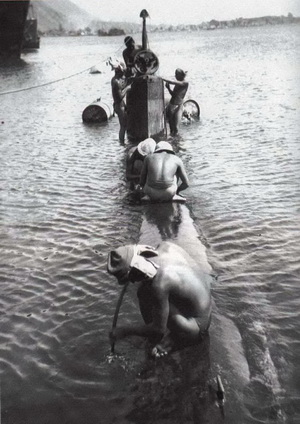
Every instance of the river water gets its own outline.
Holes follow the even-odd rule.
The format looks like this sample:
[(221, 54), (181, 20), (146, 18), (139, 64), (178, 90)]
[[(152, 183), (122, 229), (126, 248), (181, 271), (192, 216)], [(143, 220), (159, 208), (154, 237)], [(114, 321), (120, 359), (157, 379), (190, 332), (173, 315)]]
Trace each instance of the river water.
[[(118, 123), (115, 117), (103, 126), (82, 124), (81, 114), (85, 107), (99, 96), (110, 104), (110, 70), (105, 64), (107, 57), (121, 55), (123, 37), (42, 38), (40, 51), (23, 54), (21, 64), (1, 67), (0, 98), (1, 202), (0, 206), (1, 288), (1, 415), (3, 424), (32, 424), (189, 423), (296, 423), (300, 421), (299, 392), (299, 279), (300, 249), (299, 212), (300, 130), (299, 126), (300, 88), (300, 26), (277, 26), (271, 27), (178, 33), (149, 34), (150, 47), (160, 58), (160, 76), (172, 77), (175, 67), (187, 69), (190, 85), (187, 97), (197, 100), (201, 108), (201, 120), (181, 127), (180, 138), (172, 141), (175, 149), (184, 162), (190, 179), (186, 205), (147, 206), (138, 204), (129, 192), (124, 176), (125, 148), (118, 143)], [(204, 262), (208, 259), (213, 271), (212, 292), (215, 304), (210, 336), (201, 346), (175, 353), (162, 361), (147, 360), (143, 341), (133, 338), (117, 343), (115, 356), (111, 357), (108, 336), (119, 292), (116, 282), (106, 271), (107, 252), (121, 244), (141, 242), (156, 244), (161, 240), (173, 240)], [(120, 324), (140, 321), (133, 285), (125, 296), (119, 317)], [(224, 409), (216, 405), (216, 375), (221, 377), (225, 391)], [(102, 70), (101, 75), (82, 71), (96, 64)], [(37, 85), (41, 87), (8, 94), (3, 92), (25, 89)]]

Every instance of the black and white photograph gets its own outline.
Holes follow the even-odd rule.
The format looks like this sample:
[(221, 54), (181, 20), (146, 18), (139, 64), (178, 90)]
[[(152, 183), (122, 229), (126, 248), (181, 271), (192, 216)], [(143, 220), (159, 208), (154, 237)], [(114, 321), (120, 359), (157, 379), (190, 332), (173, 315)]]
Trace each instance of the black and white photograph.
[(0, 424), (295, 424), (300, 422), (300, 14), (300, 0), (127, 0), (0, 0)]

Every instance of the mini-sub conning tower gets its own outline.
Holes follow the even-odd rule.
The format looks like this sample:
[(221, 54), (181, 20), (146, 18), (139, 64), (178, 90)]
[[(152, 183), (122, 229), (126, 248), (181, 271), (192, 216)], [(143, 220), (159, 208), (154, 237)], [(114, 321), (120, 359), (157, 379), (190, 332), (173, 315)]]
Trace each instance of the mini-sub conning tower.
[(159, 66), (159, 62), (156, 56), (152, 51), (148, 49), (147, 44), (146, 19), (149, 15), (145, 8), (140, 15), (143, 19), (142, 45), (142, 49), (137, 52), (134, 58), (134, 67), (137, 73), (132, 85), (131, 89), (127, 94), (127, 134), (130, 141), (139, 142), (149, 137), (156, 138), (163, 136), (165, 128), (165, 120), (164, 111), (165, 107), (164, 96), (164, 86), (162, 78), (154, 76)]

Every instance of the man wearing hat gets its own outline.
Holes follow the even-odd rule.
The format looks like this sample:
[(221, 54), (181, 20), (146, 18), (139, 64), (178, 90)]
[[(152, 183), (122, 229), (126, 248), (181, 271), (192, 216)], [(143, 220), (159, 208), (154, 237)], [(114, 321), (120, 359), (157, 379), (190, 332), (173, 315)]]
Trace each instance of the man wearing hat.
[(140, 245), (129, 245), (120, 247), (108, 254), (108, 272), (116, 277), (122, 286), (129, 281), (138, 284), (137, 294), (141, 313), (144, 321), (143, 325), (120, 327), (113, 330), (110, 335), (111, 343), (131, 335), (145, 337), (150, 343), (150, 352), (153, 357), (165, 356), (172, 348), (181, 347), (198, 343), (208, 331), (211, 318), (211, 299), (209, 275), (201, 268), (199, 264), (180, 247), (170, 242), (162, 242), (156, 249), (150, 246)]
[(144, 160), (147, 155), (154, 153), (156, 145), (155, 140), (151, 138), (147, 138), (136, 146), (130, 149), (127, 156), (126, 171), (126, 176), (127, 180), (131, 182), (131, 189), (135, 189), (139, 184), (140, 176)]
[[(176, 156), (170, 143), (161, 140), (156, 146), (154, 154), (150, 155), (145, 158), (141, 174), (140, 184), (146, 196), (141, 200), (165, 201), (186, 200), (178, 194), (189, 186), (188, 178), (182, 160), (177, 156)], [(179, 180), (182, 182), (178, 185)]]
[(125, 66), (122, 62), (118, 62), (114, 63), (110, 62), (112, 68), (115, 72), (115, 74), (111, 81), (114, 111), (117, 115), (119, 120), (120, 127), (119, 134), (119, 141), (124, 144), (126, 129), (126, 107), (125, 98), (126, 94), (131, 88), (132, 80), (125, 78)]

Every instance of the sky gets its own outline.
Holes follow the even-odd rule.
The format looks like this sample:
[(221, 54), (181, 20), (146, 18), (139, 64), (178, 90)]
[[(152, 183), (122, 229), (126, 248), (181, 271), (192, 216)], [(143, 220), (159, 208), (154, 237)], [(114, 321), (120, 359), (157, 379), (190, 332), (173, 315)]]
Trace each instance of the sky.
[(283, 15), (286, 16), (289, 12), (296, 16), (300, 16), (300, 0), (70, 0), (74, 3), (103, 21), (116, 21), (141, 22), (139, 15), (142, 9), (146, 9), (150, 16), (149, 24), (157, 25), (162, 24), (174, 25), (181, 24), (198, 24), (202, 22), (206, 22), (212, 19), (223, 20), (235, 19), (241, 17), (245, 18), (258, 17), (269, 15), (279, 16)]

